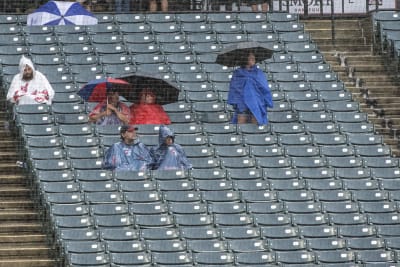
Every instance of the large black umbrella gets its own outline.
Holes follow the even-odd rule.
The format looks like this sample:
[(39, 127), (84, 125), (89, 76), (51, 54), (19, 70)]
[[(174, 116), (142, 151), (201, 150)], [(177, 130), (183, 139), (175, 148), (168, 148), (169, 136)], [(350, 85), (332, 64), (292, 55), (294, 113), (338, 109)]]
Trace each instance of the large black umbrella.
[(127, 81), (132, 87), (128, 95), (123, 94), (127, 100), (135, 103), (139, 102), (140, 92), (144, 89), (151, 89), (156, 95), (158, 104), (162, 105), (170, 103), (177, 102), (179, 94), (179, 85), (165, 76), (167, 74), (161, 74), (157, 73), (155, 74), (143, 72), (134, 72), (136, 73), (127, 74), (117, 78)]
[(265, 45), (257, 42), (252, 41), (250, 42), (241, 42), (228, 46), (218, 53), (216, 60), (216, 63), (230, 67), (238, 66), (242, 66), (246, 65), (247, 61), (247, 57), (250, 52), (254, 54), (257, 62), (262, 61), (271, 57), (274, 51), (269, 48)]

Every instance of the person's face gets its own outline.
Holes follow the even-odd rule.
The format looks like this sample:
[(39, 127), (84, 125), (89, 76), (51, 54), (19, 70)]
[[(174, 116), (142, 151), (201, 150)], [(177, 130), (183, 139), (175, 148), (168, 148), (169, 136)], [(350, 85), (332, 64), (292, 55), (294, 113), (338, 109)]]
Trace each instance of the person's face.
[(248, 56), (247, 61), (247, 66), (250, 67), (254, 66), (256, 63), (255, 55), (252, 53), (251, 52)]
[(155, 93), (149, 92), (144, 92), (142, 95), (141, 102), (147, 104), (154, 104), (156, 102), (156, 98), (154, 94)]
[(169, 137), (166, 137), (165, 142), (167, 146), (168, 144), (168, 146), (173, 144), (173, 142), (174, 142), (172, 137), (171, 136), (167, 136)]
[(108, 94), (107, 93), (108, 103), (113, 105), (116, 106), (118, 104), (119, 100), (119, 93), (117, 92), (110, 92)]
[(129, 144), (133, 143), (136, 138), (137, 140), (137, 134), (135, 129), (131, 129), (127, 131), (123, 133), (122, 132), (122, 136), (123, 138), (125, 143)]
[(33, 70), (30, 66), (26, 65), (23, 71), (23, 80), (27, 80), (26, 81), (34, 79), (33, 78)]

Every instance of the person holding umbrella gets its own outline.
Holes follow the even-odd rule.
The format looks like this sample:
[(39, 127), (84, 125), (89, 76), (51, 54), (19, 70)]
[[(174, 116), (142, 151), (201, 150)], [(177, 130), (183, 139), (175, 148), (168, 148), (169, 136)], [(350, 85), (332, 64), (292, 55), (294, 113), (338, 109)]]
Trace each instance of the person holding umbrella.
[(104, 156), (103, 163), (103, 167), (106, 169), (116, 170), (133, 171), (144, 171), (150, 169), (153, 159), (150, 153), (150, 151), (146, 146), (146, 145), (139, 141), (136, 131), (139, 129), (133, 125), (122, 125), (120, 128), (120, 133), (121, 141), (114, 144), (107, 150)]
[(265, 73), (257, 67), (255, 54), (250, 50), (242, 56), (245, 56), (245, 60), (241, 67), (237, 68), (233, 73), (230, 83), (228, 95), (227, 103), (233, 106), (235, 112), (231, 122), (240, 124), (247, 123), (251, 123), (261, 125), (265, 125), (268, 123), (267, 114), (267, 108), (273, 108), (273, 102), (267, 79)]
[(129, 124), (130, 118), (130, 110), (128, 106), (119, 100), (119, 94), (117, 90), (111, 89), (106, 92), (106, 99), (98, 104), (94, 108), (89, 115), (89, 121), (97, 124), (98, 125), (118, 125)]

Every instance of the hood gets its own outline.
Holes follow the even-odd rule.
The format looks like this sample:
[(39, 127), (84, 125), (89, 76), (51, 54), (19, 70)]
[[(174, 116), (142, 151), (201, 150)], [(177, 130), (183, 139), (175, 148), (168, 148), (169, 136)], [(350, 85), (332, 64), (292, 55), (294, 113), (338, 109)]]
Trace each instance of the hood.
[(19, 63), (19, 71), (22, 76), (25, 66), (27, 65), (31, 67), (33, 71), (33, 75), (35, 75), (35, 69), (33, 64), (31, 60), (28, 58), (24, 56), (22, 56)]
[(159, 129), (159, 145), (163, 145), (166, 138), (169, 136), (173, 137), (173, 139), (175, 138), (174, 133), (173, 131), (164, 125), (161, 125)]

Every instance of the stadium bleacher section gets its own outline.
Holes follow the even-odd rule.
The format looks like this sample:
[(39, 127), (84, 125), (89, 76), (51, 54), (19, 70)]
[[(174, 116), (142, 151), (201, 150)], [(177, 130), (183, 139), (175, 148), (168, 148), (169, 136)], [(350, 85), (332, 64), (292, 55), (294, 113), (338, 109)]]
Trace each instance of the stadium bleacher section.
[[(21, 152), (25, 155), (38, 206), (45, 207), (49, 233), (58, 245), (66, 266), (241, 266), (399, 266), (399, 161), (391, 156), (390, 151), (351, 95), (328, 65), (297, 16), (285, 13), (256, 14), (246, 13), (222, 14), (218, 13), (184, 14), (160, 14), (115, 15), (96, 26), (25, 27), (23, 17), (15, 17), (0, 28), (0, 59), (3, 90), (7, 90), (21, 54), (31, 55), (36, 67), (49, 77), (57, 93), (53, 106), (19, 106), (10, 110), (10, 118), (15, 118), (15, 128), (21, 141)], [(113, 172), (101, 169), (102, 153), (120, 137), (115, 128), (93, 126), (86, 121), (92, 105), (81, 101), (76, 92), (87, 80), (100, 76), (117, 76), (139, 69), (163, 72), (180, 84), (180, 101), (164, 106), (172, 121), (171, 127), (176, 133), (176, 141), (183, 146), (195, 167), (189, 171)], [(214, 65), (215, 54), (225, 46), (240, 40), (256, 40), (268, 44), (275, 52), (272, 58), (259, 64), (269, 79), (276, 106), (269, 111), (270, 124), (266, 126), (229, 124), (231, 109), (226, 103), (226, 94), (232, 69)], [(142, 141), (149, 146), (157, 143), (157, 125), (138, 127)], [(381, 24), (376, 23), (377, 36), (389, 38)]]

